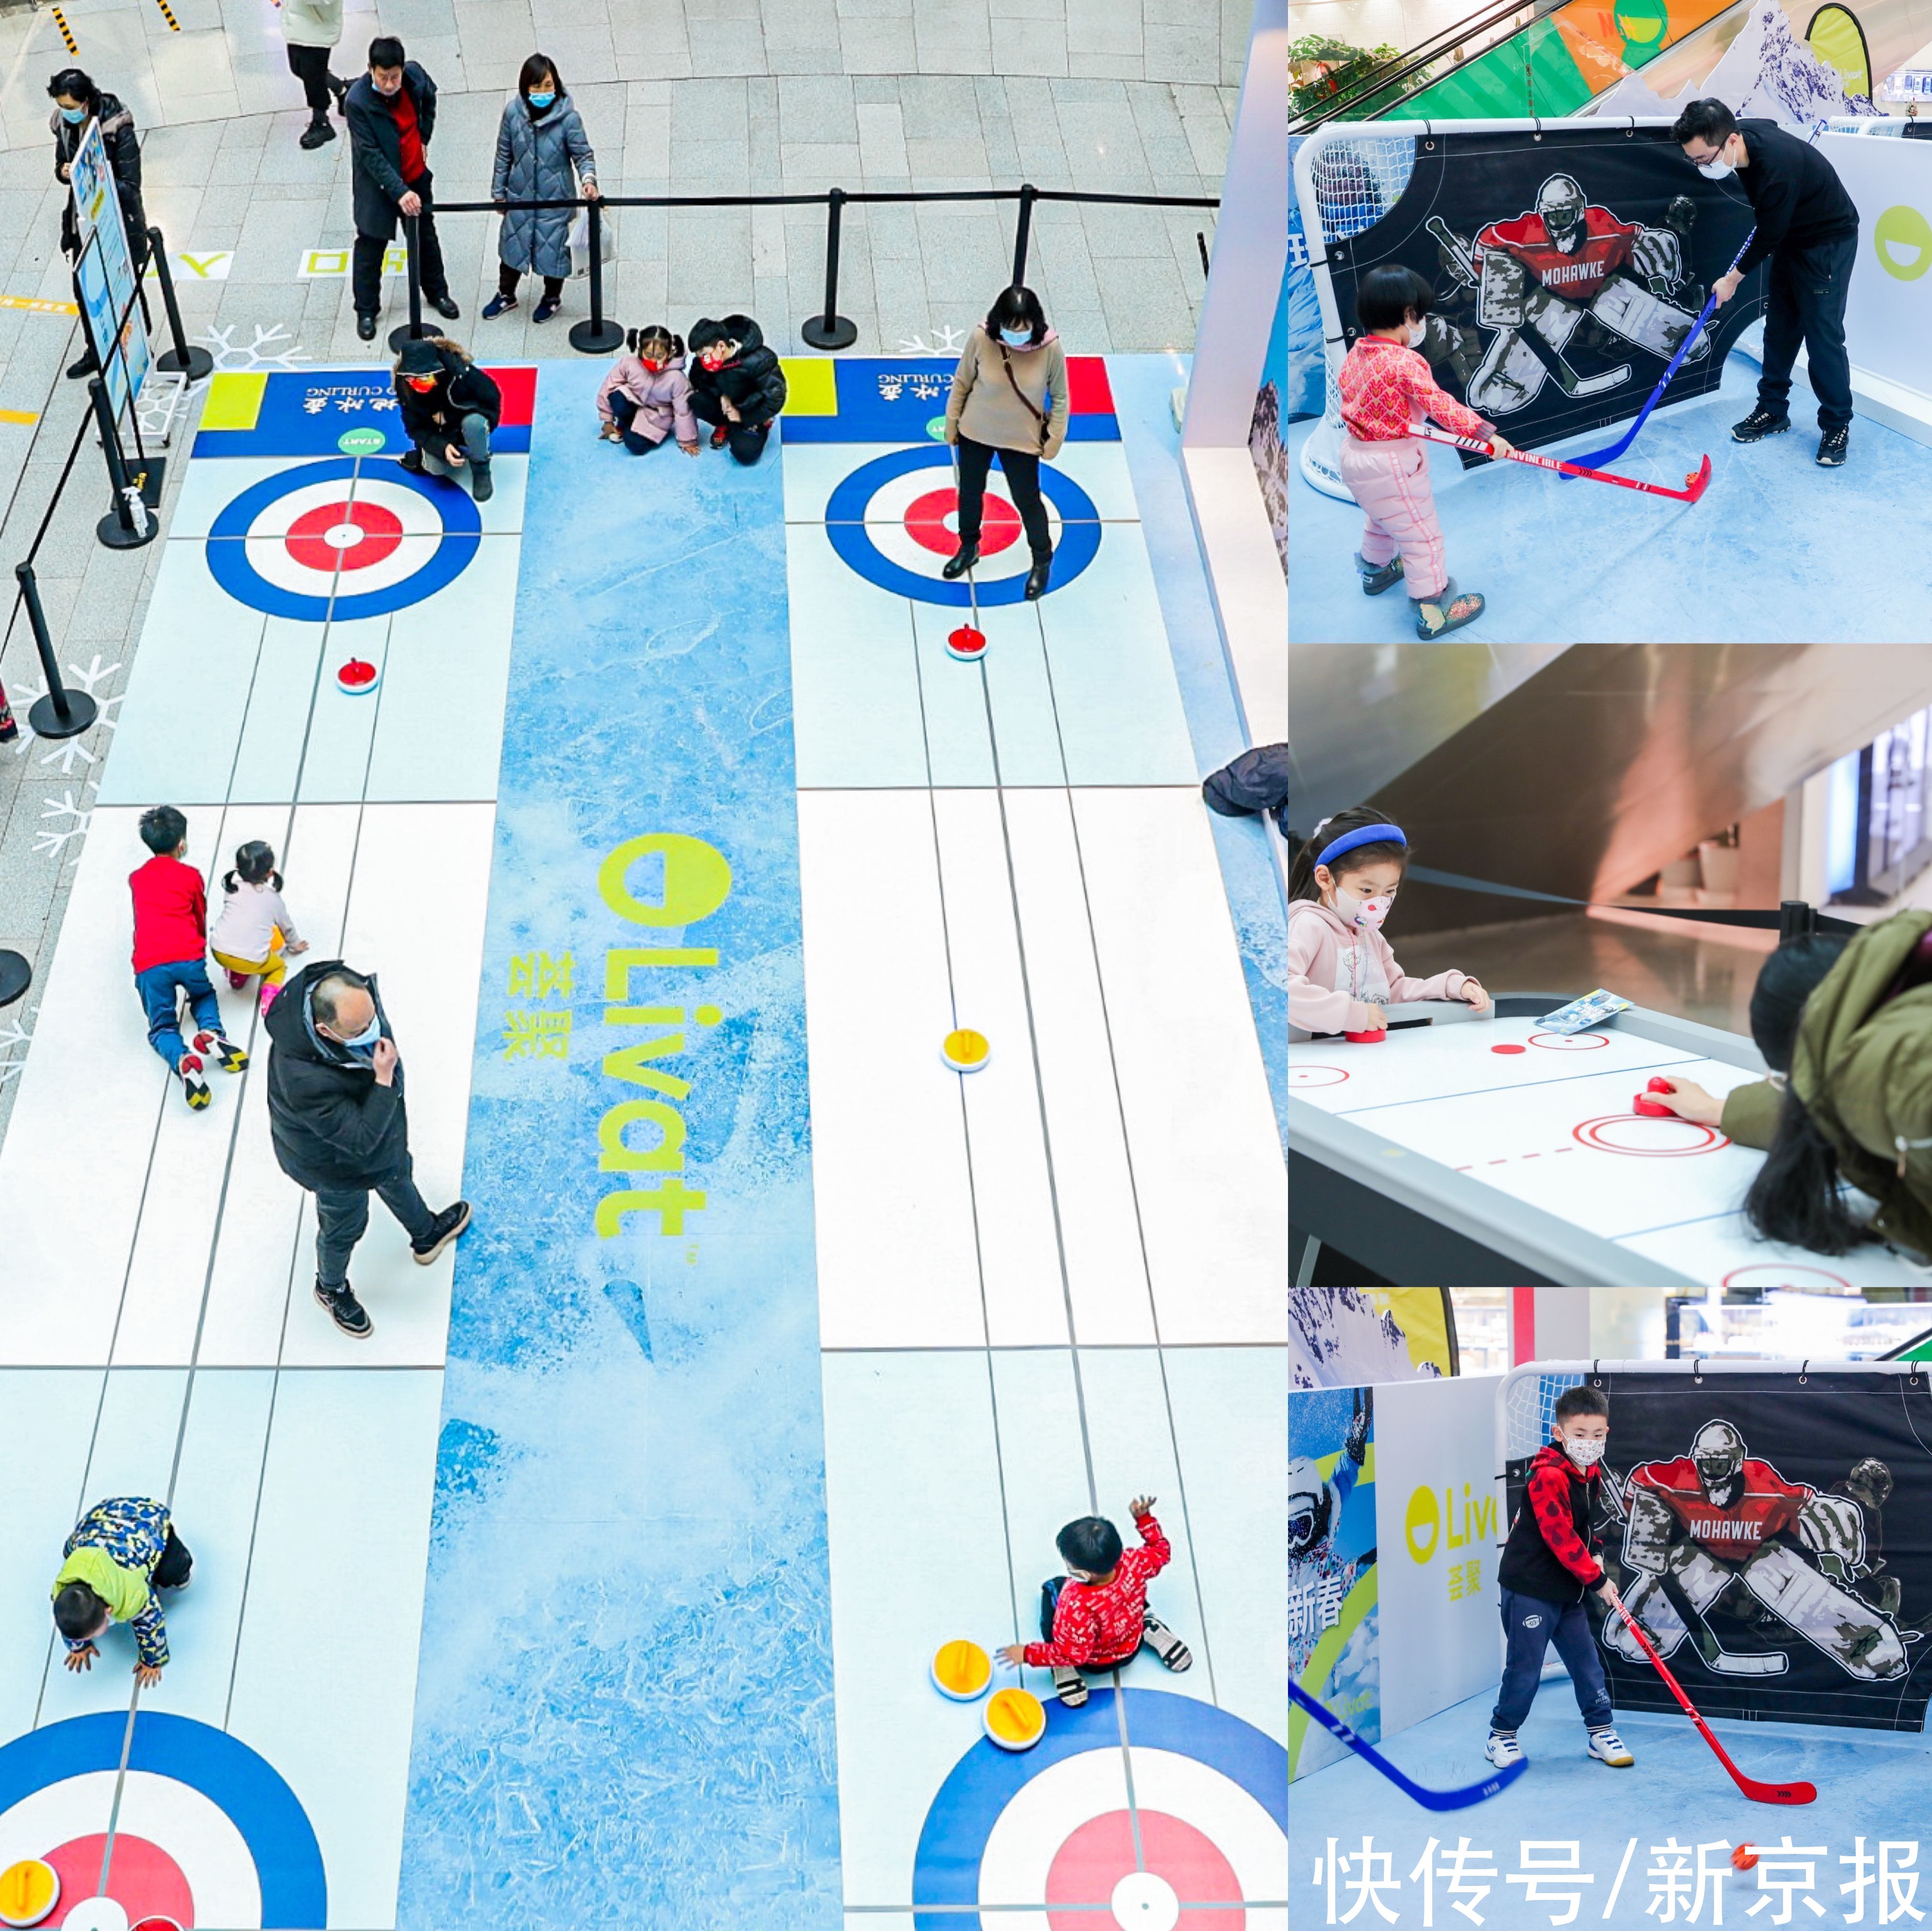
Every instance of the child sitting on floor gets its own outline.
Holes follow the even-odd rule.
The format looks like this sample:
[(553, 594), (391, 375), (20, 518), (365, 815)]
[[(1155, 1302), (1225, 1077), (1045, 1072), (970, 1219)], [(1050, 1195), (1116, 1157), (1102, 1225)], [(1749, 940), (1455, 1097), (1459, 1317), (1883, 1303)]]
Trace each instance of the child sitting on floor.
[(1171, 1560), (1172, 1549), (1152, 1513), (1154, 1497), (1142, 1497), (1129, 1504), (1142, 1546), (1125, 1553), (1118, 1529), (1105, 1519), (1087, 1516), (1066, 1525), (1057, 1537), (1057, 1546), (1070, 1572), (1042, 1585), (1041, 1642), (1006, 1646), (998, 1654), (1007, 1665), (1050, 1668), (1058, 1698), (1067, 1708), (1078, 1708), (1087, 1702), (1089, 1692), (1082, 1671), (1108, 1671), (1127, 1663), (1144, 1642), (1170, 1671), (1186, 1671), (1192, 1660), (1186, 1644), (1147, 1606), (1148, 1585)]
[(260, 978), (260, 1010), (264, 1017), (280, 991), (286, 972), (286, 956), (300, 955), (309, 946), (298, 935), (281, 895), (283, 878), (274, 868), (274, 853), (266, 842), (257, 840), (244, 844), (236, 852), (235, 868), (224, 877), (224, 902), (208, 942), (214, 958), (227, 971), (231, 987), (238, 991), (253, 977)]
[(1498, 457), (1512, 447), (1486, 421), (1439, 388), (1420, 349), (1434, 296), (1429, 282), (1411, 268), (1387, 265), (1370, 270), (1361, 279), (1355, 307), (1362, 333), (1350, 349), (1337, 379), (1346, 435), (1340, 458), (1340, 475), (1366, 514), (1362, 548), (1355, 558), (1365, 595), (1376, 595), (1406, 577), (1418, 637), (1427, 641), (1475, 620), (1486, 601), (1478, 592), (1456, 593), (1446, 570), (1442, 534), (1432, 499), (1426, 448), (1416, 433), (1430, 416), (1454, 433), (1485, 441)]
[(175, 1534), (166, 1504), (148, 1498), (124, 1498), (104, 1501), (89, 1510), (66, 1540), (64, 1561), (52, 1587), (53, 1616), (68, 1651), (65, 1666), (71, 1671), (91, 1669), (99, 1639), (114, 1622), (129, 1623), (135, 1636), (137, 1660), (134, 1673), (142, 1687), (153, 1688), (169, 1658), (165, 1624), (156, 1591), (185, 1589), (192, 1575), (193, 1557)]
[(692, 385), (686, 372), (685, 345), (682, 339), (661, 323), (632, 331), (627, 339), (628, 352), (618, 358), (598, 391), (597, 402), (602, 439), (620, 443), (634, 456), (646, 454), (674, 437), (686, 456), (700, 454), (698, 428), (691, 405)]

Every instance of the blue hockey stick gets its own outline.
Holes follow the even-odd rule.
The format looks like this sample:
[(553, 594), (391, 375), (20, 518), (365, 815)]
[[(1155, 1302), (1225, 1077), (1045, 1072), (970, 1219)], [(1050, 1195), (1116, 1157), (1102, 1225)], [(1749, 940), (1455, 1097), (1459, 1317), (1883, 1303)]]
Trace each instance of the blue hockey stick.
[[(1714, 287), (1694, 325), (1672, 357), (1652, 394), (1619, 441), (1600, 450), (1568, 460), (1578, 467), (1598, 468), (1621, 457), (1629, 448), (1715, 311), (1718, 304)], [(1730, 271), (1735, 271), (1756, 235), (1754, 225), (1731, 263)]]
[(1422, 1806), (1435, 1811), (1449, 1811), (1468, 1807), (1496, 1795), (1520, 1777), (1530, 1767), (1526, 1759), (1478, 1784), (1449, 1791), (1432, 1791), (1414, 1783), (1348, 1726), (1291, 1679), (1288, 1687), (1292, 1701)]

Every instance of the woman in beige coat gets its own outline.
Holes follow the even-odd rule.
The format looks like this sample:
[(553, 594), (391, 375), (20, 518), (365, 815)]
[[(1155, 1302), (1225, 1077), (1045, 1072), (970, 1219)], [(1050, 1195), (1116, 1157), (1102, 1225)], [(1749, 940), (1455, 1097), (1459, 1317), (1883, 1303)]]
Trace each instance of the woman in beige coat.
[(1048, 587), (1052, 551), (1048, 518), (1040, 490), (1040, 463), (1058, 456), (1066, 438), (1070, 413), (1066, 355), (1033, 290), (1014, 286), (1000, 295), (982, 325), (974, 328), (954, 375), (946, 416), (946, 439), (957, 451), (959, 548), (944, 567), (944, 577), (956, 580), (978, 562), (985, 487), (995, 453), (1026, 532), (1033, 562), (1024, 590), (1028, 601), (1039, 598)]

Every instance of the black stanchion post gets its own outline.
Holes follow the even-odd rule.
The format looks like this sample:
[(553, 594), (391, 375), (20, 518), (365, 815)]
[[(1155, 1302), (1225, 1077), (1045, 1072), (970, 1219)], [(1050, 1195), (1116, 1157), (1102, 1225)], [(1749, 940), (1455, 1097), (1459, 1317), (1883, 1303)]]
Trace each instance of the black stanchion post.
[(13, 1003), (23, 996), (32, 984), (32, 967), (23, 955), (10, 950), (0, 949), (0, 1008)]
[(828, 217), (826, 253), (826, 288), (824, 313), (806, 320), (801, 325), (800, 335), (807, 345), (820, 350), (837, 351), (851, 346), (856, 339), (856, 325), (838, 313), (837, 305), (838, 278), (843, 205), (848, 198), (845, 190), (835, 187), (827, 195)]
[(1808, 902), (1802, 901), (1781, 901), (1780, 907), (1780, 941), (1785, 943), (1797, 938), (1813, 935), (1816, 931), (1816, 911)]
[(154, 367), (164, 373), (182, 373), (190, 383), (206, 378), (212, 372), (212, 355), (205, 349), (190, 346), (186, 340), (162, 232), (158, 227), (150, 227), (147, 232), (156, 274), (160, 286), (173, 346), (156, 359)]
[(98, 376), (88, 382), (89, 393), (110, 478), (113, 508), (97, 524), (97, 538), (105, 546), (121, 550), (140, 547), (153, 540), (159, 532), (159, 520), (150, 512), (128, 476), (122, 455), (114, 412), (110, 406), (104, 382)]
[(1030, 243), (1033, 208), (1038, 197), (1038, 190), (1030, 183), (1024, 183), (1020, 188), (1016, 232), (1012, 283), (1016, 287), (1025, 283)]
[(46, 685), (46, 694), (32, 705), (28, 715), (32, 728), (38, 736), (58, 740), (75, 736), (94, 725), (99, 713), (97, 702), (86, 692), (70, 692), (63, 684), (32, 565), (22, 563), (16, 566), (16, 573)]
[(392, 352), (399, 352), (405, 341), (424, 338), (430, 331), (424, 326), (422, 314), (422, 289), (417, 244), (418, 217), (405, 215), (403, 218), (405, 237), (406, 278), (410, 320), (391, 332), (388, 340)]
[(590, 313), (588, 319), (572, 325), (568, 334), (572, 346), (580, 352), (592, 354), (608, 354), (622, 345), (625, 339), (623, 328), (604, 317), (603, 312), (602, 257), (602, 213), (599, 201), (592, 198), (587, 203)]

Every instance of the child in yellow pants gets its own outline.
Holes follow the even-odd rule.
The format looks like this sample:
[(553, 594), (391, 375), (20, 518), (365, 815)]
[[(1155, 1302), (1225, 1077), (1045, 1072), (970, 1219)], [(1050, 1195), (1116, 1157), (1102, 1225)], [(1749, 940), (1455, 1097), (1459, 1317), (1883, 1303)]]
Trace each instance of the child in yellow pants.
[(237, 850), (235, 867), (223, 878), (224, 901), (208, 943), (216, 961), (227, 970), (231, 986), (238, 991), (251, 977), (260, 979), (260, 1009), (264, 1015), (279, 992), (286, 971), (285, 956), (305, 952), (309, 946), (296, 931), (282, 896), (283, 877), (274, 869), (274, 853), (266, 842), (252, 840)]

